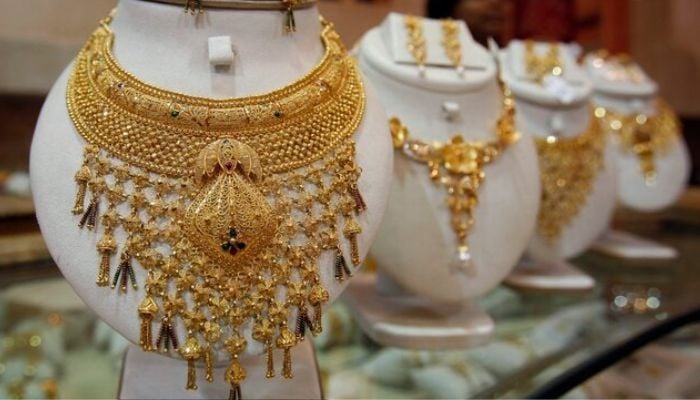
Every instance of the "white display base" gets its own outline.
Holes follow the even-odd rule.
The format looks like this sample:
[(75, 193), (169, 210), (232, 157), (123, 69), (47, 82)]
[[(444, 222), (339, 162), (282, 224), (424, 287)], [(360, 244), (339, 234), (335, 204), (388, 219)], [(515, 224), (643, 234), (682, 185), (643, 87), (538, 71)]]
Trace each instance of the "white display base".
[[(386, 287), (388, 283), (386, 277), (381, 278), (382, 284), (377, 286), (377, 276), (370, 274), (360, 274), (352, 280), (342, 298), (351, 310), (363, 331), (373, 340), (383, 345), (422, 350), (444, 350), (478, 346), (488, 341), (494, 329), (494, 323), (490, 316), (482, 310), (473, 302), (466, 302), (448, 305), (435, 303), (408, 293), (387, 293)], [(378, 290), (378, 286), (384, 286), (382, 293)]]
[[(198, 390), (190, 391), (185, 389), (187, 370), (186, 362), (157, 354), (144, 352), (138, 346), (130, 345), (125, 356), (118, 396), (119, 400), (137, 399), (228, 399), (230, 386), (223, 378), (227, 366), (214, 368), (215, 381), (211, 383), (206, 382), (204, 367), (197, 367)], [(278, 371), (277, 377), (271, 379), (265, 378), (266, 363), (263, 356), (246, 358), (243, 362), (247, 372), (247, 377), (241, 388), (243, 398), (248, 400), (259, 399), (323, 399), (322, 390), (313, 346), (310, 340), (305, 340), (292, 350), (294, 379), (283, 379)], [(282, 359), (280, 353), (276, 364), (280, 369)]]
[(588, 291), (594, 288), (595, 284), (594, 279), (571, 264), (564, 260), (552, 261), (536, 261), (527, 259), (523, 259), (505, 280), (505, 284), (515, 289), (525, 291), (564, 292), (573, 292)]
[(675, 248), (626, 232), (610, 229), (602, 234), (593, 245), (592, 249), (610, 256), (628, 259), (651, 259), (666, 260), (678, 258), (678, 252)]

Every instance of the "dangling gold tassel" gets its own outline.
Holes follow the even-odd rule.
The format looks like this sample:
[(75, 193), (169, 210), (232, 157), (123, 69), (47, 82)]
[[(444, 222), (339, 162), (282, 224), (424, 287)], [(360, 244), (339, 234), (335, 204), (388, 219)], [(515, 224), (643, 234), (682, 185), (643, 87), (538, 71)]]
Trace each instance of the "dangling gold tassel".
[(91, 177), (91, 171), (87, 165), (83, 165), (76, 174), (74, 178), (78, 187), (73, 210), (72, 209), (73, 214), (79, 214), (83, 213), (84, 209), (84, 204), (87, 186), (87, 184)]
[(98, 286), (107, 286), (109, 283), (109, 278), (110, 260), (112, 255), (116, 249), (116, 242), (111, 233), (112, 232), (105, 232), (103, 236), (96, 246), (101, 257), (98, 275), (96, 282)]
[(95, 228), (97, 219), (98, 208), (99, 204), (97, 195), (93, 194), (92, 199), (87, 209), (81, 218), (79, 223), (79, 227), (82, 228), (85, 226), (91, 230)]
[(340, 247), (336, 247), (336, 256), (334, 265), (335, 267), (335, 279), (339, 281), (343, 281), (347, 275), (349, 277), (353, 276), (352, 272), (349, 268), (341, 250)]
[(357, 237), (362, 231), (362, 229), (358, 222), (353, 218), (349, 218), (346, 222), (343, 231), (346, 238), (350, 241), (351, 249), (351, 259), (352, 263), (356, 266), (360, 264), (359, 246), (358, 244)]
[(171, 345), (173, 349), (178, 350), (178, 343), (177, 338), (175, 335), (173, 325), (168, 317), (163, 317), (158, 337), (156, 343), (156, 348), (162, 350), (160, 351), (164, 353), (170, 351)]
[(211, 383), (214, 380), (213, 375), (213, 357), (211, 349), (208, 345), (206, 349), (204, 352), (204, 358), (206, 370), (205, 377), (206, 381)]
[(309, 328), (313, 327), (309, 317), (306, 307), (303, 303), (299, 308), (297, 316), (295, 334), (298, 340), (303, 341), (305, 338), (307, 326)]
[(293, 377), (291, 357), (291, 348), (296, 345), (296, 338), (289, 329), (285, 325), (281, 329), (279, 336), (277, 337), (276, 346), (280, 349), (282, 349), (284, 354), (283, 363), (282, 376), (287, 379), (291, 379)]
[(273, 350), (272, 343), (269, 339), (266, 343), (266, 361), (267, 367), (266, 376), (267, 378), (271, 378), (275, 376), (273, 353)]
[(231, 386), (229, 394), (229, 400), (242, 400), (240, 384), (242, 381), (246, 379), (246, 371), (241, 365), (238, 359), (238, 355), (234, 355), (232, 362), (225, 374), (225, 379)]
[(189, 390), (197, 390), (198, 387), (196, 383), (196, 372), (195, 361), (201, 357), (202, 353), (202, 349), (195, 337), (189, 336), (185, 342), (183, 347), (180, 351), (181, 355), (188, 363), (188, 369), (186, 389)]
[(357, 214), (361, 213), (367, 209), (367, 206), (358, 188), (357, 184), (352, 184), (348, 190), (350, 195), (355, 202), (355, 210)]
[(133, 289), (137, 289), (137, 286), (134, 272), (130, 262), (130, 256), (127, 251), (123, 251), (121, 256), (121, 260), (116, 272), (112, 280), (111, 284), (111, 288), (115, 288), (118, 281), (121, 275), (121, 283), (120, 288), (123, 292), (127, 292), (127, 285), (129, 280), (131, 281), (131, 285)]
[(322, 304), (327, 301), (328, 301), (329, 295), (326, 289), (321, 286), (320, 284), (316, 284), (311, 290), (309, 294), (308, 300), (310, 304), (314, 307), (314, 322), (312, 325), (312, 334), (315, 336), (322, 332)]
[(149, 352), (154, 350), (152, 338), (152, 332), (151, 327), (154, 316), (158, 311), (158, 307), (152, 296), (147, 296), (140, 304), (138, 308), (139, 317), (141, 318), (140, 341), (141, 348), (145, 351)]

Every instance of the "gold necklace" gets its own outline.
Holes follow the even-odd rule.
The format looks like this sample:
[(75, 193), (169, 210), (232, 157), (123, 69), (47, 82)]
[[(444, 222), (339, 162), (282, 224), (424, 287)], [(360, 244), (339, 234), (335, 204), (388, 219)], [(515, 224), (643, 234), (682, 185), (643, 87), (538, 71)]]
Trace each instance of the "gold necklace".
[(409, 51), (418, 65), (419, 72), (421, 76), (425, 74), (426, 69), (427, 51), (425, 38), (423, 34), (422, 21), (421, 17), (410, 15), (406, 15), (404, 18), (404, 26), (408, 33), (407, 46)]
[(526, 40), (524, 44), (525, 52), (525, 62), (526, 70), (529, 76), (533, 77), (535, 82), (541, 83), (545, 76), (549, 75), (558, 76), (562, 75), (563, 71), (563, 63), (560, 54), (560, 48), (558, 43), (549, 43), (547, 52), (542, 56), (536, 53), (535, 44), (532, 40)]
[(389, 121), (394, 147), (409, 158), (427, 165), (431, 179), (446, 189), (447, 193), (446, 204), (451, 214), (451, 227), (456, 236), (457, 251), (452, 267), (473, 276), (474, 272), (468, 240), (468, 236), (474, 223), (473, 213), (478, 201), (478, 191), (486, 176), (484, 169), (486, 165), (496, 160), (508, 147), (519, 139), (519, 135), (514, 128), (514, 104), (509, 90), (504, 87), (503, 92), (502, 112), (496, 124), (496, 140), (487, 142), (477, 141), (467, 141), (460, 135), (456, 135), (447, 143), (428, 143), (419, 139), (411, 138), (407, 127), (403, 125), (399, 118), (393, 116)]
[(612, 135), (623, 150), (632, 153), (637, 157), (641, 171), (647, 185), (653, 185), (656, 179), (656, 156), (668, 150), (671, 144), (678, 140), (680, 134), (681, 124), (678, 118), (669, 105), (662, 99), (658, 98), (655, 103), (657, 112), (654, 116), (642, 113), (634, 114), (624, 114), (601, 107), (596, 107), (595, 115), (600, 121), (603, 128)]
[[(248, 346), (242, 330), (252, 329), (252, 338), (266, 346), (268, 378), (275, 375), (273, 356), (275, 347), (284, 353), (282, 376), (292, 378), (290, 349), (303, 339), (308, 327), (315, 335), (321, 331), (321, 308), (330, 295), (320, 282), (319, 259), (323, 254), (334, 253), (334, 274), (339, 281), (352, 274), (341, 249), (347, 239), (352, 265), (360, 262), (357, 238), (362, 229), (355, 216), (367, 209), (357, 185), (361, 169), (356, 165), (353, 135), (364, 115), (365, 97), (359, 72), (330, 24), (324, 21), (321, 38), (327, 50), (318, 65), (304, 77), (281, 89), (258, 96), (221, 100), (206, 99), (163, 90), (142, 82), (119, 66), (111, 52), (114, 37), (107, 17), (89, 39), (77, 59), (67, 87), (68, 112), (80, 135), (86, 140), (83, 163), (75, 177), (78, 188), (73, 213), (82, 214), (79, 225), (101, 232), (97, 247), (100, 257), (97, 285), (136, 289), (135, 262), (147, 271), (143, 300), (138, 309), (141, 325), (140, 346), (146, 351), (176, 349), (188, 363), (187, 389), (196, 389), (195, 360), (205, 361), (208, 381), (212, 381), (213, 348), (227, 350), (232, 360), (224, 378), (231, 384), (231, 398), (239, 398), (246, 372), (238, 357)], [(181, 346), (175, 324), (184, 326), (185, 339)], [(117, 269), (110, 281), (110, 264), (118, 253)], [(161, 320), (157, 336), (152, 335), (151, 323)], [(114, 234), (124, 232), (126, 240), (119, 244)]]
[(551, 136), (544, 138), (535, 138), (535, 143), (538, 151), (542, 188), (540, 211), (538, 215), (538, 233), (550, 243), (555, 242), (559, 237), (564, 227), (568, 225), (579, 212), (586, 202), (598, 173), (603, 167), (604, 147), (605, 143), (604, 136), (596, 120), (592, 118), (586, 130), (575, 137), (566, 138)]

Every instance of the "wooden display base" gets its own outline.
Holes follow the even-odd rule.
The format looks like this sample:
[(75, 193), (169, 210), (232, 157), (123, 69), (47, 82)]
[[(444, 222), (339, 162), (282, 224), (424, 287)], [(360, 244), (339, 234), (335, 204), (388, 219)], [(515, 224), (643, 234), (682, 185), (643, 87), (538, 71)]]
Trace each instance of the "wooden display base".
[(380, 294), (376, 288), (377, 279), (375, 274), (360, 274), (352, 279), (342, 297), (343, 301), (347, 304), (363, 330), (371, 339), (383, 345), (422, 350), (442, 350), (463, 348), (480, 345), (488, 341), (494, 329), (494, 323), (490, 316), (473, 303), (467, 303), (452, 305), (440, 305), (407, 293), (395, 294)]
[(675, 248), (626, 232), (609, 229), (593, 244), (592, 249), (613, 257), (628, 259), (645, 259), (668, 260), (678, 258), (678, 253)]
[(527, 260), (522, 260), (505, 280), (504, 283), (512, 288), (523, 291), (567, 292), (573, 292), (588, 291), (593, 289), (595, 285), (593, 278), (579, 270), (579, 269), (564, 260), (550, 262)]
[[(225, 366), (214, 368), (215, 381), (211, 383), (206, 382), (204, 366), (197, 367), (198, 390), (190, 391), (186, 390), (187, 364), (183, 360), (170, 358), (156, 353), (143, 352), (139, 347), (132, 345), (128, 348), (124, 361), (118, 396), (120, 400), (136, 399), (228, 399), (230, 385), (224, 381)], [(322, 392), (315, 354), (311, 340), (305, 340), (292, 350), (294, 379), (285, 379), (280, 376), (270, 379), (265, 378), (265, 356), (247, 358), (243, 360), (247, 373), (247, 377), (241, 388), (243, 399), (322, 399)], [(277, 366), (281, 368), (281, 352), (275, 352), (279, 359)]]

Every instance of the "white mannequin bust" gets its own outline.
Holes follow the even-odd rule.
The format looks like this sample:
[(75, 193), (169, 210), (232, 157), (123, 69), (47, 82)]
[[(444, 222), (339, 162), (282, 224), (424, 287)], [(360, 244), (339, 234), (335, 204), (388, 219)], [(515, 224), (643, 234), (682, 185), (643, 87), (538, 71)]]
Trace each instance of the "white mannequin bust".
[[(524, 70), (524, 59), (522, 51), (522, 42), (514, 41), (502, 54), (503, 77), (510, 86), (516, 99), (516, 125), (521, 132), (537, 137), (545, 137), (551, 135), (563, 137), (573, 137), (586, 130), (592, 117), (589, 105), (592, 86), (573, 59), (573, 55), (566, 45), (560, 44), (564, 69), (563, 78), (564, 90), (570, 90), (566, 105), (558, 95), (562, 92), (552, 91), (532, 81), (519, 78), (515, 71)], [(551, 244), (537, 232), (532, 238), (528, 247), (528, 255), (535, 260), (554, 262), (575, 256), (588, 248), (601, 233), (607, 228), (615, 206), (615, 184), (614, 155), (608, 146), (604, 155), (603, 168), (599, 171), (585, 204), (579, 212), (563, 230), (557, 241)], [(573, 75), (576, 79), (568, 79)]]
[[(450, 226), (450, 213), (445, 204), (446, 190), (430, 181), (428, 168), (401, 155), (396, 156), (390, 204), (371, 252), (383, 272), (404, 290), (437, 302), (456, 303), (484, 294), (499, 284), (515, 264), (523, 251), (534, 227), (540, 192), (536, 155), (532, 141), (526, 135), (483, 169), (486, 177), (478, 193), (479, 203), (474, 212), (475, 223), (468, 238), (475, 274), (471, 276), (449, 268), (457, 253), (456, 236)], [(495, 124), (501, 112), (501, 96), (496, 79), (495, 63), (487, 51), (465, 34), (461, 39), (463, 54), (469, 54), (469, 64), (462, 78), (452, 66), (440, 66), (439, 56), (432, 64), (431, 53), (442, 54), (440, 30), (431, 28), (429, 19), (424, 21), (428, 55), (427, 70), (422, 78), (415, 62), (398, 62), (402, 54), (392, 54), (393, 47), (405, 52), (405, 46), (396, 46), (395, 42), (405, 43), (406, 32), (396, 19), (403, 20), (403, 16), (392, 14), (382, 24), (365, 35), (359, 46), (359, 60), (361, 69), (378, 93), (390, 115), (400, 118), (412, 136), (427, 141), (448, 141), (455, 133), (461, 133), (466, 140), (495, 140)], [(448, 120), (441, 110), (446, 106), (452, 109), (453, 117)]]
[[(247, 96), (266, 92), (285, 85), (301, 77), (317, 63), (323, 53), (318, 12), (315, 6), (294, 11), (298, 31), (293, 34), (283, 34), (283, 16), (282, 12), (226, 9), (207, 9), (204, 14), (196, 18), (183, 12), (183, 7), (133, 0), (120, 0), (111, 26), (115, 34), (114, 55), (124, 68), (139, 78), (156, 86), (193, 95), (218, 98)], [(94, 235), (78, 230), (75, 218), (70, 212), (74, 192), (73, 175), (80, 163), (84, 141), (76, 131), (67, 113), (65, 95), (70, 65), (56, 83), (48, 96), (37, 125), (31, 153), (31, 180), (39, 223), (51, 254), (64, 275), (82, 299), (106, 322), (133, 343), (139, 342), (139, 322), (135, 312), (143, 294), (137, 291), (120, 294), (95, 286), (95, 269), (98, 264)], [(366, 253), (378, 228), (389, 193), (393, 152), (383, 109), (372, 92), (368, 90), (365, 116), (354, 137), (357, 145), (357, 162), (364, 172), (358, 183), (368, 207), (366, 213), (358, 218), (363, 230), (358, 242), (363, 257)], [(211, 67), (207, 56), (208, 38), (223, 35), (231, 36), (235, 57), (232, 67), (225, 69)], [(347, 283), (338, 283), (333, 277), (332, 257), (323, 257), (319, 260), (322, 283), (329, 290), (331, 302), (341, 293)], [(263, 349), (246, 332), (249, 354), (259, 354)], [(136, 265), (137, 282), (145, 281), (145, 272)], [(116, 234), (117, 241), (125, 239)]]
[[(641, 211), (656, 211), (672, 205), (682, 194), (686, 187), (690, 171), (690, 159), (685, 141), (681, 135), (666, 150), (656, 153), (654, 157), (656, 170), (656, 177), (652, 183), (647, 183), (640, 168), (638, 159), (632, 152), (621, 147), (612, 136), (608, 144), (614, 148), (617, 167), (618, 199), (625, 206)], [(601, 58), (589, 54), (585, 59), (586, 68), (592, 78), (594, 90), (593, 97), (594, 104), (616, 112), (628, 115), (640, 113), (651, 116), (657, 113), (654, 100), (659, 86), (636, 64), (630, 66), (638, 76), (637, 80), (623, 79), (618, 72)]]

